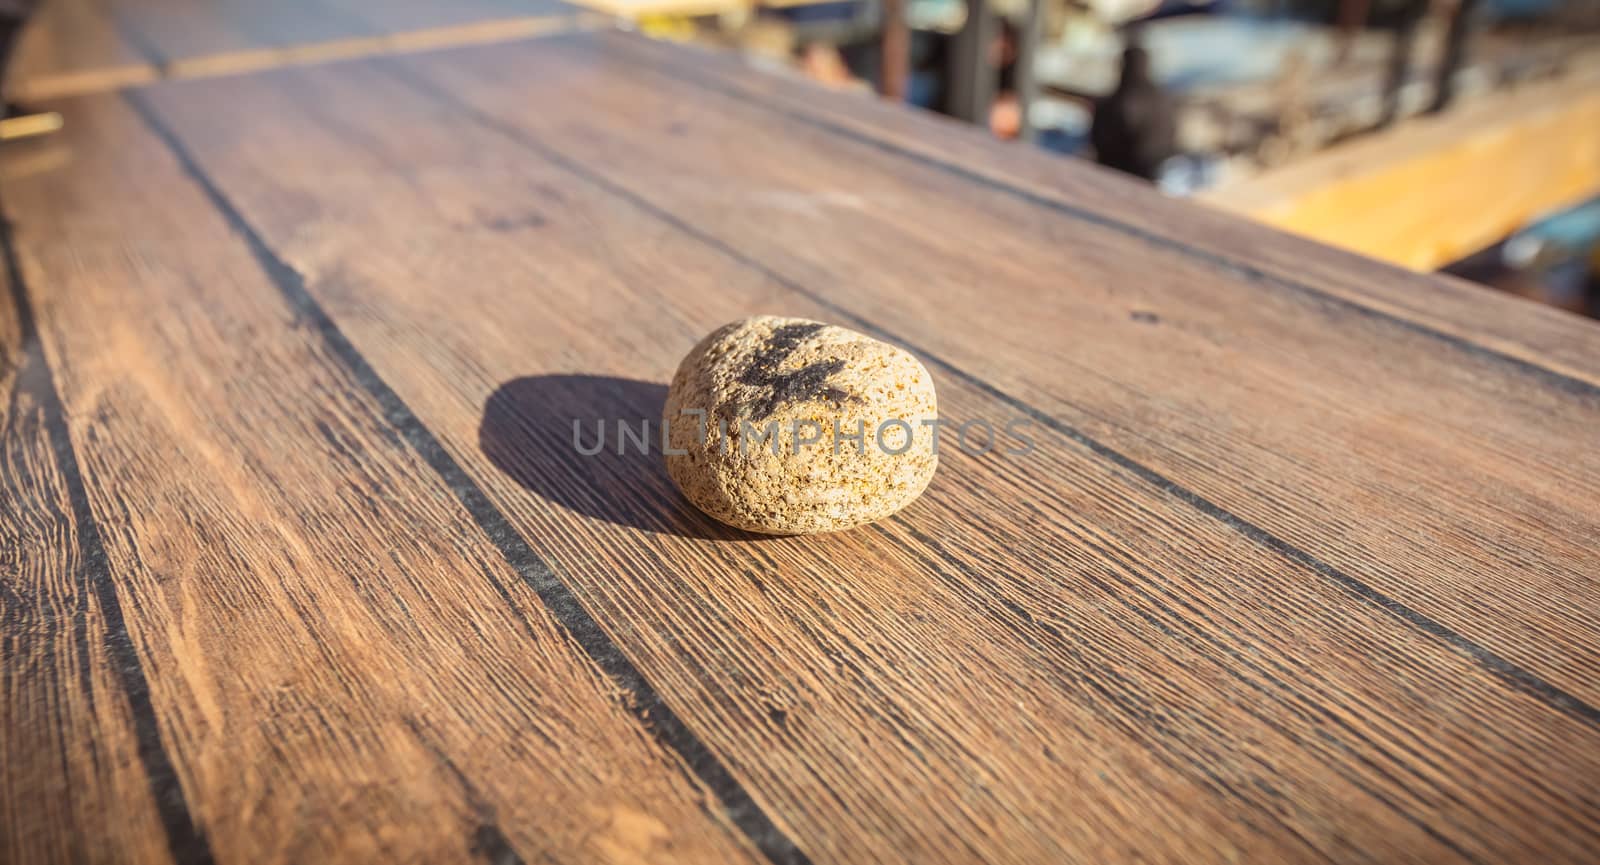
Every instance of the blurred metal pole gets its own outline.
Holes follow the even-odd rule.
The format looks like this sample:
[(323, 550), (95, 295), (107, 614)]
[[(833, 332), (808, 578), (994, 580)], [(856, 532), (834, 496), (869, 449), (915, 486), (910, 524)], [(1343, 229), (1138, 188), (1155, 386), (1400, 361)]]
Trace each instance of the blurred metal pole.
[(1033, 142), (1036, 138), (1036, 130), (1030, 120), (1031, 109), (1039, 97), (1039, 88), (1036, 76), (1036, 57), (1043, 27), (1043, 0), (1030, 0), (1020, 33), (1017, 49), (1015, 78), (1020, 115), (1020, 128), (1019, 137), (1024, 141)]
[(1366, 24), (1370, 10), (1371, 0), (1340, 0), (1337, 16), (1337, 33), (1336, 62), (1342, 64), (1348, 61), (1353, 45), (1361, 30)]
[(1400, 12), (1391, 37), (1390, 55), (1383, 86), (1381, 112), (1375, 128), (1381, 129), (1387, 127), (1400, 117), (1404, 87), (1409, 81), (1413, 52), (1420, 21), (1427, 7), (1427, 0), (1410, 0)]
[(882, 0), (881, 38), (880, 49), (881, 59), (879, 89), (880, 95), (887, 99), (898, 102), (904, 102), (909, 74), (910, 32), (906, 12), (906, 0)]
[(987, 126), (996, 84), (995, 70), (989, 65), (989, 56), (997, 31), (996, 20), (985, 0), (967, 0), (967, 18), (962, 29), (955, 37), (951, 53), (948, 106), (952, 114), (958, 118)]
[(1428, 113), (1438, 113), (1447, 108), (1453, 99), (1456, 74), (1465, 63), (1468, 43), (1476, 17), (1477, 0), (1458, 0), (1449, 23), (1442, 57), (1436, 73), (1433, 101), (1427, 109)]

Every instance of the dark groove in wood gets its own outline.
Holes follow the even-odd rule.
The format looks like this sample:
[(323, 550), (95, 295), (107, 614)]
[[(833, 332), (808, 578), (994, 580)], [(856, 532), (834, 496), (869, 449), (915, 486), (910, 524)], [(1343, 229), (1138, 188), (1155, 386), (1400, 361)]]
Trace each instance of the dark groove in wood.
[(363, 356), (306, 288), (301, 274), (277, 256), (202, 168), (175, 134), (136, 90), (121, 94), (155, 136), (163, 142), (185, 173), (203, 192), (231, 228), (246, 244), (266, 275), (306, 324), (315, 329), (353, 378), (382, 408), (386, 421), (437, 474), (525, 583), (534, 591), (578, 647), (624, 693), (623, 706), (662, 745), (677, 754), (717, 800), (729, 820), (773, 863), (798, 865), (811, 861), (760, 807), (715, 754), (684, 723), (569, 589), (541, 558), (444, 446)]
[(403, 719), (411, 732), (442, 768), (452, 776), (461, 788), (476, 821), (469, 846), (474, 855), (489, 865), (526, 865), (501, 829), (492, 807), (477, 788), (460, 768), (425, 732), (415, 718)]
[[(1116, 598), (1123, 607), (1180, 644), (1195, 648), (1200, 642), (1262, 678), (1258, 683), (1239, 669), (1219, 663), (1217, 667), (1234, 680), (1291, 711), (1302, 708), (1295, 705), (1298, 694), (1282, 679), (1223, 645), (1221, 641), (1205, 636), (1163, 602), (1125, 579), (1111, 577), (1123, 590), (1116, 590), (1099, 578), (1087, 573), (1081, 574), (1109, 596)], [(934, 538), (905, 523), (903, 530), (947, 565), (961, 572), (974, 586), (981, 586), (1013, 616), (1061, 641), (1059, 631), (1002, 596), (994, 582), (957, 557)], [(1377, 789), (1335, 765), (1335, 770), (1348, 782), (1468, 862), (1484, 863), (1432, 826)], [(935, 561), (880, 524), (873, 527), (900, 550), (923, 563), (938, 578), (956, 588), (960, 584)], [(1364, 744), (1381, 752), (1382, 748), (1315, 700), (1302, 698), (1309, 711), (1338, 726)], [(1415, 795), (1404, 781), (1394, 777), (1368, 758), (1353, 750), (1348, 756), (1407, 792)], [(1258, 720), (1303, 748), (1299, 737), (1272, 716), (1252, 713)], [(1267, 811), (1270, 817), (1324, 859), (1332, 861), (1327, 854)], [(986, 612), (1029, 643), (1033, 639), (991, 609)], [(1127, 601), (1125, 592), (1136, 594), (1154, 607), (1156, 614)], [(1261, 807), (1229, 788), (1230, 796), (1253, 807)], [(1106, 555), (1109, 551), (1080, 536), (1080, 540)]]
[[(62, 477), (71, 505), (79, 549), (76, 581), (92, 592), (105, 619), (104, 646), (127, 702), (137, 742), (137, 754), (162, 824), (169, 852), (176, 863), (202, 865), (215, 861), (206, 834), (195, 822), (175, 766), (162, 740), (148, 680), (128, 628), (112, 577), (99, 526), (95, 518), (67, 425), (64, 407), (37, 332), (37, 325), (13, 242), (12, 226), (0, 203), (0, 247), (9, 288), (18, 316), (22, 357), (15, 388), (26, 391), (40, 404), (52, 455)], [(89, 639), (87, 609), (79, 609), (74, 617), (75, 637), (86, 646)], [(87, 677), (88, 652), (84, 652), (80, 673)]]
[[(1295, 671), (1276, 661), (1265, 659), (1259, 663), (1224, 641), (1208, 635), (1169, 603), (1214, 628), (1224, 629), (1224, 625), (1170, 588), (1170, 582), (1155, 571), (1147, 571), (1152, 580), (1152, 589), (1141, 588), (1137, 582), (1112, 574), (1109, 578), (1123, 588), (1115, 591), (1087, 573), (1083, 576), (1101, 587), (1106, 593), (1174, 639), (1192, 645), (1196, 640), (1226, 655), (1231, 662), (1258, 675), (1273, 688), (1304, 702), (1304, 708), (1242, 675), (1238, 670), (1225, 666), (1221, 667), (1229, 676), (1263, 695), (1276, 700), (1293, 714), (1303, 717), (1314, 715), (1337, 727), (1364, 747), (1375, 751), (1399, 764), (1403, 763), (1379, 740), (1346, 721), (1336, 709), (1347, 709), (1336, 696), (1309, 682), (1298, 683), (1309, 691), (1302, 697), (1289, 683), (1298, 681)], [(1116, 562), (1129, 574), (1141, 570), (1138, 561), (1059, 522), (1057, 526), (1110, 562)], [(919, 531), (908, 523), (903, 526), (905, 531), (947, 561), (978, 579), (978, 575), (934, 538)], [(1123, 600), (1122, 591), (1134, 593), (1180, 625), (1189, 637), (1171, 630)], [(1347, 756), (1409, 793), (1416, 795), (1406, 781), (1390, 773), (1355, 749), (1344, 749)], [(1445, 775), (1445, 770), (1423, 752), (1395, 743), (1407, 757), (1419, 761), (1426, 770)], [(1474, 813), (1478, 820), (1488, 821), (1492, 819), (1447, 790), (1436, 790), (1457, 806)], [(1252, 649), (1263, 646), (1241, 633), (1233, 633), (1234, 638)], [(1046, 488), (1031, 484), (1029, 494), (1044, 496), (1050, 494)], [(1035, 519), (1045, 520), (1050, 517), (1031, 505), (1028, 509)], [(1431, 783), (1426, 775), (1413, 769), (1412, 777), (1425, 784)], [(1271, 716), (1256, 716), (1270, 726), (1278, 726)], [(1286, 728), (1283, 733), (1293, 738)], [(1351, 782), (1360, 785), (1352, 776)]]
[(682, 233), (849, 320), (855, 326), (886, 341), (906, 347), (918, 356), (1130, 473), (1151, 486), (1174, 497), (1282, 557), (1303, 565), (1358, 599), (1452, 647), (1513, 688), (1585, 722), (1600, 726), (1600, 709), (1467, 638), (1446, 625), (1382, 593), (1367, 584), (1114, 449), (913, 342), (884, 329), (821, 294), (786, 277), (728, 243), (545, 145), (523, 130), (493, 117), (416, 75), (399, 63), (383, 60), (384, 67), (397, 80), (440, 103), (452, 106), (480, 125), (498, 133), (571, 174), (643, 210)]
[(1384, 322), (1437, 341), (1467, 354), (1510, 367), (1554, 385), (1567, 393), (1600, 400), (1600, 385), (1431, 327), (1420, 322), (1388, 312), (1183, 241), (1175, 237), (1156, 233), (1090, 209), (1077, 207), (1052, 196), (1040, 194), (966, 168), (872, 136), (831, 120), (755, 98), (738, 88), (717, 84), (652, 57), (646, 62), (656, 70), (672, 78), (841, 137), (1067, 216), (1073, 219), (1107, 229), (1206, 264), (1249, 281), (1290, 291)]
[[(960, 572), (970, 581), (967, 585), (980, 589), (984, 595), (977, 602), (985, 615), (1034, 651), (1047, 653), (1044, 643), (1029, 631), (1038, 630), (1059, 650), (1071, 654), (1078, 663), (1088, 665), (1077, 650), (1066, 648), (1070, 643), (1056, 626), (1040, 620), (1021, 605), (1007, 598), (995, 588), (993, 580), (954, 558), (940, 545), (927, 545), (926, 536), (907, 525), (900, 526), (916, 540), (934, 551), (939, 558)], [(1219, 777), (1200, 761), (1191, 761), (1187, 769), (1159, 748), (1149, 745), (1152, 755), (1162, 764), (1177, 773), (1187, 775), (1218, 795), (1260, 812), (1278, 828), (1300, 843), (1308, 852), (1329, 863), (1336, 861), (1289, 823), (1240, 791), (1237, 786)], [(962, 592), (964, 585), (930, 557), (880, 523), (871, 526), (877, 533), (955, 591)], [(1169, 738), (1172, 732), (1090, 677), (1084, 677), (1081, 682), (1109, 703), (1123, 709), (1125, 714), (1156, 730), (1161, 738)], [(1123, 601), (1124, 607), (1173, 638), (1178, 637), (1165, 623)], [(1361, 789), (1417, 825), (1418, 820), (1358, 783)], [(1229, 670), (1235, 679), (1248, 682), (1240, 673)], [(1446, 845), (1459, 852), (1460, 848), (1443, 838)], [(1429, 827), (1421, 826), (1426, 833), (1437, 835)], [(1103, 675), (1115, 676), (1110, 670), (1099, 670)]]

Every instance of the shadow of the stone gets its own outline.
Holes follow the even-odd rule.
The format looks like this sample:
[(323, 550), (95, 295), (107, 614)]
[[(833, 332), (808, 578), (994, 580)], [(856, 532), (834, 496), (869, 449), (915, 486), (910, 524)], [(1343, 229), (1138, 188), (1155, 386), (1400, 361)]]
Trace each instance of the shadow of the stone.
[[(662, 384), (605, 376), (564, 374), (521, 377), (502, 384), (486, 401), (479, 431), (479, 447), (495, 466), (527, 490), (574, 512), (620, 525), (663, 534), (725, 540), (756, 540), (768, 537), (728, 527), (705, 516), (684, 499), (667, 474), (661, 454), (660, 429), (667, 388)], [(632, 436), (618, 432), (625, 426)]]

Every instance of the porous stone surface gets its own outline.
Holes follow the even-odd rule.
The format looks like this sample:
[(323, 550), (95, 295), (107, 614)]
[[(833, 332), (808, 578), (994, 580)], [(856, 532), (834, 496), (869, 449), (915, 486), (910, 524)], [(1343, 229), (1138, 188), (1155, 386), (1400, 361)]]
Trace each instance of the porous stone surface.
[(669, 474), (691, 502), (718, 521), (749, 531), (779, 534), (804, 534), (844, 529), (890, 516), (914, 500), (932, 479), (938, 463), (935, 448), (937, 405), (932, 377), (909, 352), (850, 330), (804, 319), (761, 316), (727, 324), (706, 337), (684, 358), (672, 380), (663, 417), (670, 429), (666, 459)]

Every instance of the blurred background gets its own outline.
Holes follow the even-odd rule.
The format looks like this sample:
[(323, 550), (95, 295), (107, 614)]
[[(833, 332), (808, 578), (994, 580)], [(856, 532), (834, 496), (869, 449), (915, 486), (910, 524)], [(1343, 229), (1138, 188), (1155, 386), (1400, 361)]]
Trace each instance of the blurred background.
[(607, 0), (647, 35), (731, 47), (759, 64), (782, 67), (838, 88), (871, 92), (986, 127), (996, 136), (1127, 171), (1167, 191), (1418, 271), (1440, 270), (1579, 313), (1600, 317), (1600, 0), (826, 0), (773, 0), (762, 6), (706, 0)]
[(752, 64), (950, 116), (1022, 146), (1101, 163), (1183, 197), (1419, 271), (1444, 271), (1574, 312), (1600, 315), (1600, 0), (382, 0), (0, 0), (0, 54), (8, 102), (0, 139), (50, 133), (62, 117), (28, 104), (185, 75), (229, 74), (268, 66), (532, 35), (570, 25), (575, 11), (661, 39), (706, 44), (737, 52)]

